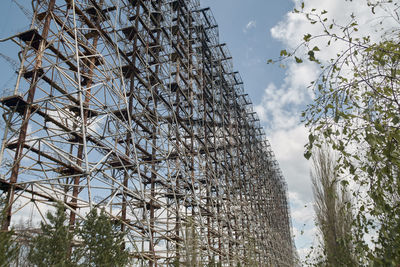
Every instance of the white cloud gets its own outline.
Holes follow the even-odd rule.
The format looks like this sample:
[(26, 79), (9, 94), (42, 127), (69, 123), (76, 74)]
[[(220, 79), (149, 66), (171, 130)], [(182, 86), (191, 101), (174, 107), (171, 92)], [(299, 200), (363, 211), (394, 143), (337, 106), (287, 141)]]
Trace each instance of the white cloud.
[(243, 31), (245, 33), (249, 30), (255, 28), (256, 28), (257, 24), (255, 20), (252, 20), (248, 22), (244, 28)]
[[(308, 161), (304, 159), (303, 154), (308, 135), (307, 130), (300, 122), (300, 116), (301, 112), (314, 96), (312, 90), (308, 87), (311, 81), (317, 79), (320, 71), (319, 67), (305, 60), (302, 64), (286, 63), (285, 77), (281, 85), (271, 83), (266, 87), (262, 99), (254, 108), (265, 127), (271, 144), (289, 186), (289, 199), (292, 212), (293, 226), (293, 231), (299, 254), (303, 258), (308, 253), (311, 243), (315, 242), (316, 227), (313, 222), (313, 212), (311, 182), (309, 177), (310, 165)], [(356, 34), (361, 35), (370, 34), (373, 39), (381, 34), (374, 25), (377, 21), (372, 18), (370, 9), (364, 0), (355, 0), (351, 1), (339, 0), (335, 1), (327, 0), (292, 0), (299, 11), (303, 1), (307, 12), (316, 7), (318, 13), (326, 9), (328, 21), (334, 19), (336, 24), (345, 25), (351, 21), (351, 13), (356, 16), (360, 26)], [(282, 42), (282, 47), (291, 50), (296, 49), (303, 39), (304, 35), (308, 33), (313, 36), (323, 33), (323, 28), (317, 23), (313, 25), (302, 15), (289, 12), (279, 23), (270, 30), (272, 37)], [(321, 60), (325, 61), (335, 57), (336, 52), (347, 48), (345, 43), (339, 43), (331, 46), (327, 46), (328, 39), (322, 37), (315, 40), (311, 47), (318, 46), (321, 50), (316, 54)], [(391, 28), (394, 23), (389, 19), (384, 22), (386, 29)], [(382, 18), (384, 14), (377, 11), (376, 17)], [(342, 31), (337, 31), (338, 36), (343, 35)], [(252, 26), (249, 21), (248, 27)], [(298, 52), (302, 52), (301, 47)]]
[(289, 191), (291, 191), (298, 194), (301, 199), (305, 201), (310, 201), (312, 196), (311, 187), (309, 176), (309, 163), (303, 156), (305, 142), (306, 143), (308, 134), (306, 128), (300, 124), (290, 129), (279, 130), (270, 135), (270, 141), (272, 148), (281, 167), (284, 175), (288, 183)]

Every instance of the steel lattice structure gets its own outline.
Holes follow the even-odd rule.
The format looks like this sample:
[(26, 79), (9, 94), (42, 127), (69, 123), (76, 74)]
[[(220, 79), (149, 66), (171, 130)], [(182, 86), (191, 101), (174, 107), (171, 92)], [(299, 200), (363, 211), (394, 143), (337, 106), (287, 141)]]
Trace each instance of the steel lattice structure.
[(239, 74), (233, 70), (231, 57), (225, 44), (219, 42), (217, 25), (209, 8), (202, 8), (197, 0), (32, 0), (33, 15), (31, 29), (9, 38), (21, 47), (20, 59), (21, 63), (14, 94), (1, 98), (6, 124), (1, 153), (1, 187), (10, 203), (3, 229), (7, 229), (27, 207), (40, 221), (47, 209), (57, 201), (64, 203), (69, 212), (71, 228), (84, 217), (89, 209), (104, 208), (111, 217), (122, 223), (121, 230), (127, 232), (126, 246), (138, 266), (172, 266), (178, 262), (192, 266), (209, 266), (213, 263), (229, 266), (252, 264), (262, 266), (292, 266), (294, 262), (294, 247), (291, 236), (286, 184), (248, 96), (244, 93), (243, 84)]

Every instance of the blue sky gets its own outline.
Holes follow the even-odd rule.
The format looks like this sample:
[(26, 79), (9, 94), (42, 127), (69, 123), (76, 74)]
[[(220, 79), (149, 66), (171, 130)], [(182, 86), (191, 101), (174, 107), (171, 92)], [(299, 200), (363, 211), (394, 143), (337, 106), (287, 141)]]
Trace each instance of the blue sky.
[(220, 36), (220, 42), (226, 42), (233, 56), (234, 67), (240, 72), (245, 84), (245, 89), (249, 94), (254, 104), (268, 83), (272, 81), (278, 83), (283, 80), (284, 74), (282, 69), (266, 64), (267, 59), (276, 57), (281, 49), (282, 44), (271, 36), (270, 29), (278, 23), (285, 14), (293, 9), (294, 5), (292, 1), (288, 0), (276, 0), (272, 1), (256, 0), (242, 1), (244, 0), (201, 0), (202, 6), (210, 6), (219, 26)]
[[(278, 57), (281, 50), (286, 48), (285, 40), (278, 38), (279, 34), (284, 34), (287, 29), (278, 25), (285, 21), (295, 6), (295, 2), (288, 0), (275, 1), (253, 0), (248, 1), (238, 0), (201, 0), (202, 6), (210, 6), (219, 25), (220, 35), (220, 41), (227, 43), (233, 57), (234, 66), (240, 73), (244, 82), (245, 90), (249, 94), (263, 124), (276, 156), (288, 184), (295, 238), (297, 247), (303, 257), (313, 238), (314, 231), (311, 186), (309, 180), (309, 166), (303, 155), (303, 147), (307, 139), (306, 129), (300, 124), (300, 114), (306, 103), (310, 98), (306, 87), (309, 82), (307, 78), (286, 77), (290, 75), (297, 76), (295, 69), (283, 69), (277, 64), (266, 64), (268, 59)], [(307, 75), (304, 70), (298, 74), (302, 76)]]
[[(371, 7), (366, 6), (369, 1), (363, 0), (302, 0), (280, 1), (251, 0), (247, 1), (233, 0), (202, 0), (203, 5), (210, 5), (220, 26), (221, 41), (228, 43), (235, 63), (235, 67), (241, 74), (245, 84), (245, 89), (250, 95), (266, 132), (289, 187), (289, 199), (292, 213), (293, 225), (293, 230), (299, 255), (303, 258), (307, 254), (312, 243), (318, 242), (315, 236), (317, 230), (313, 222), (313, 199), (309, 174), (310, 170), (310, 163), (303, 158), (304, 146), (308, 138), (307, 130), (300, 122), (300, 113), (313, 98), (313, 91), (309, 88), (310, 82), (318, 78), (320, 70), (315, 64), (305, 61), (301, 64), (290, 61), (286, 62), (286, 68), (283, 69), (276, 65), (266, 65), (266, 59), (279, 57), (279, 51), (283, 49), (291, 51), (297, 47), (303, 39), (304, 35), (309, 33), (313, 36), (323, 33), (323, 28), (317, 23), (312, 25), (302, 16), (291, 12), (295, 6), (300, 11), (302, 1), (305, 5), (305, 11), (309, 12), (314, 8), (319, 12), (327, 10), (328, 24), (334, 22), (341, 25), (348, 25), (353, 14), (360, 25), (357, 33), (353, 33), (353, 37), (370, 35), (373, 41), (383, 34), (381, 27), (385, 29), (398, 29), (398, 13), (392, 13), (379, 9), (375, 9), (375, 15), (371, 15)], [(327, 47), (327, 39), (317, 38), (309, 47), (318, 46), (321, 51), (317, 54), (323, 63), (328, 63), (330, 58), (335, 58), (337, 52), (348, 48), (347, 44), (339, 42)], [(381, 18), (385, 18), (384, 25), (379, 27), (378, 23)], [(339, 36), (344, 33), (338, 29), (335, 33)]]
[[(249, 94), (262, 122), (285, 177), (288, 183), (295, 238), (300, 254), (304, 256), (304, 251), (309, 247), (315, 229), (313, 225), (311, 201), (312, 197), (309, 179), (309, 167), (307, 162), (303, 157), (303, 146), (308, 138), (305, 128), (299, 123), (301, 110), (310, 98), (310, 92), (305, 88), (315, 75), (315, 69), (311, 66), (302, 67), (290, 66), (285, 70), (276, 65), (269, 65), (265, 62), (270, 58), (276, 58), (281, 50), (287, 47), (291, 41), (300, 40), (305, 28), (297, 28), (296, 19), (291, 18), (290, 11), (301, 1), (289, 0), (275, 0), (271, 1), (261, 0), (200, 0), (203, 7), (210, 7), (219, 25), (220, 42), (226, 42), (233, 57), (234, 68), (239, 71), (244, 82), (246, 92)], [(0, 2), (0, 39), (27, 29), (29, 25), (29, 20), (21, 11), (12, 0)], [(5, 88), (12, 88), (16, 77), (9, 65), (1, 56), (0, 61), (0, 92)], [(10, 42), (0, 43), (0, 52), (16, 59), (17, 48)], [(315, 5), (319, 5), (317, 0), (308, 0)], [(17, 0), (21, 3), (31, 1)], [(29, 4), (25, 9), (30, 10)], [(300, 235), (301, 230), (306, 233)], [(300, 25), (305, 22), (299, 21)]]
[[(22, 31), (29, 29), (29, 25), (30, 21), (25, 15), (18, 7), (14, 2), (6, 0), (8, 1), (1, 1), (0, 6), (0, 40), (10, 36)], [(0, 57), (0, 94), (5, 89), (10, 89), (15, 85), (16, 75), (12, 65), (6, 61), (3, 57)], [(18, 60), (16, 56), (19, 50), (15, 44), (11, 41), (8, 41), (0, 43), (0, 53), (13, 59), (17, 62)], [(29, 10), (31, 6), (27, 6), (27, 10)]]
[[(292, 213), (293, 227), (297, 248), (303, 258), (314, 239), (316, 229), (313, 223), (312, 193), (309, 175), (310, 165), (303, 157), (304, 145), (307, 141), (307, 131), (300, 121), (300, 114), (305, 105), (311, 101), (313, 94), (308, 87), (311, 81), (317, 78), (319, 69), (309, 61), (299, 65), (289, 61), (285, 69), (275, 65), (266, 64), (267, 59), (278, 57), (280, 50), (285, 49), (291, 50), (297, 46), (306, 33), (316, 34), (321, 32), (318, 24), (312, 26), (302, 17), (291, 12), (294, 7), (299, 7), (303, 1), (307, 11), (314, 7), (318, 10), (328, 10), (328, 17), (344, 25), (349, 21), (352, 12), (357, 16), (361, 25), (368, 25), (359, 31), (360, 34), (367, 32), (373, 37), (379, 35), (373, 32), (367, 23), (372, 21), (370, 10), (365, 0), (272, 0), (200, 0), (203, 7), (211, 7), (219, 27), (220, 35), (220, 42), (226, 43), (233, 57), (234, 68), (239, 71), (243, 79), (246, 91), (250, 96), (263, 125), (289, 187), (289, 199)], [(27, 3), (26, 9), (30, 10), (30, 0), (3, 0), (0, 4), (0, 39), (27, 29), (29, 25), (29, 20), (16, 5), (15, 1), (19, 3)], [(4, 96), (4, 89), (10, 88), (14, 86), (16, 76), (9, 63), (0, 56), (0, 96)], [(0, 53), (15, 59), (18, 51), (12, 42), (0, 43)], [(320, 57), (324, 61), (336, 55), (335, 49), (327, 48), (323, 39), (318, 39), (317, 44), (321, 48)]]

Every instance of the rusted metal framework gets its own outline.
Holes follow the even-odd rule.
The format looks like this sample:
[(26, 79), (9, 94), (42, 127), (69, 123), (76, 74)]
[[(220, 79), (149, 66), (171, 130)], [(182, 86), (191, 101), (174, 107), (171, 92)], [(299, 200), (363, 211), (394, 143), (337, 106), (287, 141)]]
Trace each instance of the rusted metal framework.
[(33, 16), (31, 29), (9, 38), (21, 47), (20, 59), (21, 63), (14, 94), (1, 98), (6, 124), (1, 152), (0, 188), (8, 198), (7, 219), (2, 226), (5, 230), (28, 212), (39, 221), (55, 201), (63, 202), (69, 211), (71, 227), (84, 218), (89, 209), (104, 208), (110, 216), (122, 223), (121, 230), (127, 232), (126, 246), (130, 251), (135, 266), (175, 266), (179, 263), (189, 266), (258, 266), (293, 266), (294, 250), (291, 236), (286, 184), (250, 101), (238, 72), (234, 72), (230, 54), (225, 44), (219, 42), (217, 25), (209, 8), (202, 8), (197, 0), (32, 0)]

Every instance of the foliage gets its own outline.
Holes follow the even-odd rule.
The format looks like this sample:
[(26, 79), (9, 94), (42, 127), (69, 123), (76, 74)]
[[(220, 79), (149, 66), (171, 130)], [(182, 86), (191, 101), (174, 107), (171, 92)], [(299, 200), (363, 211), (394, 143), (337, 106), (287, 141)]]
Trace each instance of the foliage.
[(245, 251), (246, 255), (243, 264), (245, 266), (257, 266), (258, 262), (256, 251), (256, 240), (253, 238), (248, 238), (248, 240), (245, 244)]
[[(183, 231), (182, 236), (184, 241), (183, 245), (178, 245), (179, 256), (176, 257), (172, 263), (172, 266), (201, 266), (201, 256), (199, 253), (199, 242), (200, 242), (198, 234), (196, 231), (196, 225), (192, 216), (188, 216), (185, 221), (182, 228)], [(213, 259), (207, 266), (215, 266), (215, 260)]]
[(352, 237), (351, 228), (353, 220), (353, 216), (350, 209), (351, 205), (350, 195), (346, 188), (340, 184), (340, 179), (337, 173), (336, 162), (331, 153), (326, 147), (315, 150), (312, 157), (313, 167), (311, 174), (313, 188), (313, 192), (315, 204), (314, 208), (316, 216), (316, 224), (319, 230), (322, 239), (321, 246), (322, 253), (316, 257), (319, 258), (316, 265), (337, 266), (352, 266), (356, 265), (354, 261), (355, 257), (351, 242)]
[(199, 261), (199, 257), (198, 253), (199, 249), (199, 244), (198, 235), (196, 232), (196, 226), (194, 221), (192, 217), (187, 217), (187, 221), (184, 225), (185, 235), (185, 266), (198, 266), (200, 265)]
[(86, 220), (82, 222), (81, 227), (77, 230), (77, 234), (82, 241), (82, 245), (75, 250), (81, 262), (80, 266), (124, 266), (128, 263), (129, 257), (128, 251), (123, 248), (125, 234), (120, 231), (120, 227), (116, 224), (107, 216), (103, 209), (99, 215), (96, 209), (92, 209), (88, 214)]
[[(86, 219), (78, 226), (74, 232), (70, 232), (67, 218), (64, 207), (60, 202), (55, 213), (48, 212), (46, 215), (48, 223), (41, 223), (41, 233), (34, 238), (31, 243), (31, 247), (28, 258), (30, 262), (36, 266), (55, 266), (59, 267), (66, 266), (124, 266), (128, 263), (129, 255), (127, 250), (123, 249), (124, 233), (120, 233), (120, 229), (102, 210), (99, 215), (96, 209), (91, 210), (88, 214)], [(75, 247), (72, 246), (74, 239), (74, 235), (77, 241), (81, 241), (82, 245)]]
[(1, 231), (0, 234), (0, 266), (7, 266), (11, 264), (16, 258), (18, 254), (19, 249), (18, 246), (14, 240), (13, 236), (15, 231), (11, 230), (9, 231)]
[[(318, 35), (305, 33), (301, 48), (293, 52), (282, 51), (281, 57), (294, 57), (298, 65), (307, 60), (319, 65), (322, 69), (321, 76), (312, 84), (315, 94), (315, 98), (302, 115), (310, 131), (305, 157), (310, 158), (314, 147), (320, 147), (326, 140), (339, 154), (338, 165), (339, 175), (349, 174), (360, 190), (366, 193), (366, 197), (358, 197), (357, 202), (358, 211), (354, 221), (355, 229), (354, 243), (360, 265), (395, 266), (400, 260), (400, 148), (399, 144), (400, 140), (400, 73), (399, 18), (399, 2), (387, 0), (388, 1), (368, 1), (364, 2), (371, 8), (371, 21), (375, 22), (382, 35), (377, 38), (369, 35), (371, 31), (371, 24), (360, 24), (353, 14), (344, 25), (338, 24), (335, 20), (328, 17), (328, 11), (318, 11), (314, 8), (309, 11), (305, 11), (304, 3), (301, 10), (295, 10), (296, 13), (303, 14), (311, 24), (320, 26), (322, 30)], [(327, 62), (317, 55), (323, 48), (315, 42), (325, 40), (329, 49), (336, 49), (336, 56)], [(367, 235), (372, 236), (371, 245), (365, 240)], [(303, 48), (305, 48), (304, 56), (299, 55)], [(355, 196), (361, 195), (354, 191)]]
[[(17, 257), (19, 252), (19, 248), (17, 244), (14, 239), (14, 232), (12, 228), (10, 231), (1, 231), (0, 229), (0, 266), (7, 266), (11, 264), (16, 258)], [(0, 198), (0, 223), (2, 226), (2, 223), (5, 218), (4, 212), (5, 200), (2, 198)]]
[(70, 248), (73, 237), (73, 233), (70, 233), (64, 206), (59, 202), (56, 207), (57, 208), (55, 214), (48, 212), (46, 216), (48, 223), (41, 222), (41, 233), (33, 238), (28, 258), (29, 261), (36, 266), (52, 266), (63, 267), (76, 266), (75, 262), (71, 261), (70, 252)]

